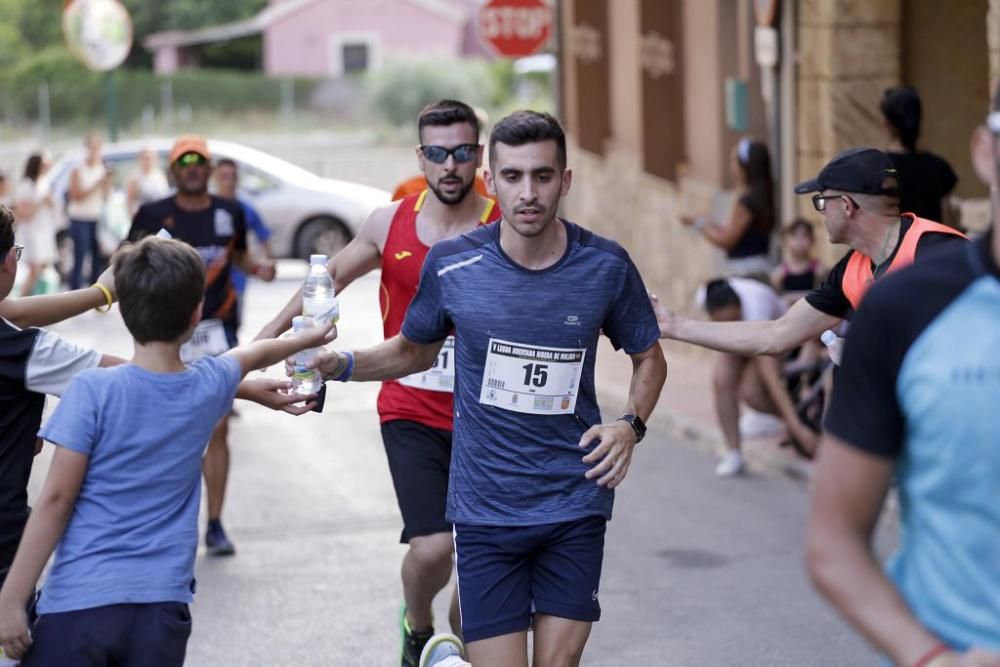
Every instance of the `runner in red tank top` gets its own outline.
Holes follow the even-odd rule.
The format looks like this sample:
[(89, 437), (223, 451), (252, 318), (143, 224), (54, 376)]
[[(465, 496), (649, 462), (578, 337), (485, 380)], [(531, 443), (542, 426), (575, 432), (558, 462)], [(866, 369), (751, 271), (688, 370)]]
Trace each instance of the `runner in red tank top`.
[[(473, 190), (476, 171), (482, 160), (479, 123), (472, 109), (459, 101), (444, 100), (424, 108), (418, 119), (420, 142), (416, 155), (429, 189), (374, 211), (355, 237), (328, 265), (338, 293), (352, 282), (376, 268), (382, 268), (381, 304), (386, 339), (398, 334), (405, 312), (417, 289), (421, 267), (430, 245), (500, 219), (500, 208)], [(453, 357), (447, 344), (430, 372), (384, 383), (378, 402), (384, 444), (404, 524), (401, 541), (410, 545), (402, 566), (404, 603), (401, 619), (403, 640), (401, 666), (416, 667), (424, 645), (433, 634), (431, 607), (434, 597), (449, 583), (452, 567), (452, 528), (445, 516), (451, 449), (453, 400), (451, 390)], [(261, 331), (258, 337), (275, 337), (290, 328), (292, 318), (302, 312), (301, 288), (279, 315)], [(455, 632), (461, 632), (456, 598), (453, 594), (449, 621)]]

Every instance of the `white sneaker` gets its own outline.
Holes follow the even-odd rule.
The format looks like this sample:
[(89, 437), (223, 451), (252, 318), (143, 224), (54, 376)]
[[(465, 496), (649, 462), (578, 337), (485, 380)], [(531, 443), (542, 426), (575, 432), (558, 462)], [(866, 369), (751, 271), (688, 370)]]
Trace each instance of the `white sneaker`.
[(462, 667), (471, 665), (462, 658), (463, 645), (457, 636), (450, 633), (439, 633), (430, 638), (424, 648), (419, 659), (419, 667)]
[(744, 464), (741, 453), (737, 450), (729, 450), (722, 458), (715, 468), (716, 475), (722, 477), (731, 477), (742, 473), (744, 469)]
[(785, 424), (779, 417), (745, 408), (739, 420), (739, 430), (742, 437), (748, 439), (778, 436), (785, 432)]

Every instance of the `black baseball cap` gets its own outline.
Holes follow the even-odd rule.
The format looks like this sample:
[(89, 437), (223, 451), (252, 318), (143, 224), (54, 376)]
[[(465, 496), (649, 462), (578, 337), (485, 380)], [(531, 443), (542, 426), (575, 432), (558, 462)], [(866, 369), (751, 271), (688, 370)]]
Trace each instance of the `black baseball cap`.
[(900, 182), (899, 174), (886, 153), (878, 149), (869, 147), (859, 147), (846, 150), (836, 155), (831, 161), (827, 163), (816, 177), (798, 184), (794, 190), (796, 194), (805, 194), (830, 189), (852, 193), (898, 197)]

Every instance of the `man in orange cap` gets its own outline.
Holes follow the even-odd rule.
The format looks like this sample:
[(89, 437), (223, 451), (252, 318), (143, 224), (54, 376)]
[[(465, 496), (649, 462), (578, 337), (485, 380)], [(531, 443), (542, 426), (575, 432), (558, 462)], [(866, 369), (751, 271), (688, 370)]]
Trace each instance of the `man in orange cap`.
[[(177, 139), (169, 155), (170, 168), (177, 190), (175, 194), (164, 199), (142, 205), (135, 215), (128, 238), (133, 242), (163, 229), (174, 238), (188, 243), (198, 251), (206, 265), (206, 287), (202, 321), (191, 340), (182, 350), (182, 359), (190, 361), (206, 356), (217, 356), (236, 346), (238, 321), (237, 299), (231, 276), (233, 265), (248, 274), (270, 282), (275, 276), (273, 264), (254, 262), (247, 253), (245, 214), (238, 202), (209, 194), (208, 185), (212, 171), (211, 154), (205, 139), (197, 135), (183, 135)], [(229, 468), (228, 429), (227, 419), (222, 419), (214, 431), (203, 461), (203, 473), (207, 488), (208, 526), (206, 533), (206, 547), (210, 555), (232, 555), (236, 551), (220, 523)]]

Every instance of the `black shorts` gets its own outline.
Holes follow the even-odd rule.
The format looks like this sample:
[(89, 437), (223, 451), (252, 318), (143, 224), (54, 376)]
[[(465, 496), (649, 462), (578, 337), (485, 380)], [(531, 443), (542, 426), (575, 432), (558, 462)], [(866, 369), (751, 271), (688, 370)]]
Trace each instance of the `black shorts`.
[(405, 420), (392, 420), (381, 425), (382, 436), (397, 498), (404, 525), (400, 539), (401, 543), (408, 543), (411, 538), (441, 533), (452, 533), (452, 525), (445, 519), (452, 444), (452, 432)]
[(116, 604), (73, 611), (40, 615), (32, 628), (34, 643), (22, 662), (25, 667), (95, 667), (112, 664), (130, 667), (153, 665), (160, 667), (182, 667), (192, 626), (188, 605), (180, 601), (142, 604)]

